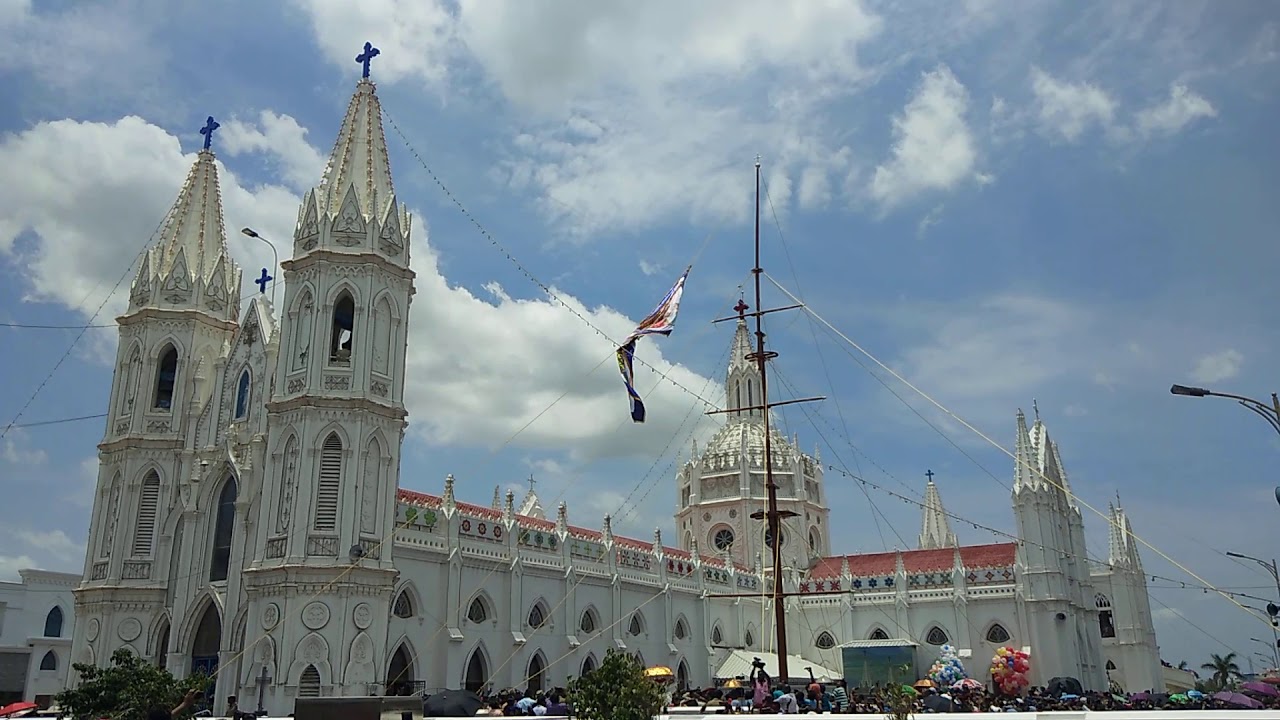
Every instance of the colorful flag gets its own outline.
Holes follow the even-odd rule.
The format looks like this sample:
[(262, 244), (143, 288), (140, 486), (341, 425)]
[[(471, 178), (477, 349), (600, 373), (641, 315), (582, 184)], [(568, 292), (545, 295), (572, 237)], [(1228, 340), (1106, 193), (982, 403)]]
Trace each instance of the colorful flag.
[(633, 362), (636, 340), (645, 335), (670, 335), (673, 330), (686, 279), (692, 266), (689, 266), (653, 312), (640, 323), (617, 350), (617, 359), (631, 403), (631, 415), (634, 422), (643, 423), (645, 419), (645, 407), (634, 385), (634, 375)]

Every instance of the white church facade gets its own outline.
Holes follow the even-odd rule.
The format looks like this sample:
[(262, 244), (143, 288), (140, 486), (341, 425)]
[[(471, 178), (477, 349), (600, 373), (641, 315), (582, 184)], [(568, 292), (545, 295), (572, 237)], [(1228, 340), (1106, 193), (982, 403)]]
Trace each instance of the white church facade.
[[(612, 647), (670, 667), (688, 684), (709, 684), (736, 648), (763, 655), (773, 643), (763, 598), (715, 596), (761, 593), (770, 582), (759, 562), (772, 542), (749, 517), (763, 505), (763, 423), (749, 410), (729, 414), (725, 428), (678, 473), (677, 547), (614, 535), (608, 517), (598, 529), (571, 525), (564, 504), (548, 519), (531, 491), (518, 508), (511, 492), (486, 506), (460, 501), (452, 476), (437, 496), (400, 489), (400, 457), (407, 416), (403, 399), (409, 309), (414, 293), (410, 218), (394, 192), (376, 89), (366, 76), (357, 85), (320, 184), (302, 198), (278, 312), (262, 293), (241, 309), (241, 271), (226, 247), (217, 165), (208, 144), (198, 155), (154, 247), (145, 256), (119, 324), (119, 346), (82, 581), (76, 591), (72, 660), (103, 665), (122, 647), (182, 675), (216, 673), (215, 710), (233, 693), (250, 709), (260, 696), (272, 715), (288, 715), (297, 697), (366, 695), (447, 687), (554, 686), (593, 668)], [(821, 462), (778, 433), (771, 438), (784, 509), (793, 511), (782, 532), (791, 651), (818, 665), (840, 669), (842, 646), (870, 642), (908, 642), (926, 668), (943, 641), (971, 650), (980, 676), (995, 644), (1031, 647), (1034, 682), (1067, 674), (1096, 689), (1115, 679), (1131, 690), (1160, 686), (1160, 668), (1140, 560), (1124, 532), (1113, 532), (1107, 568), (1090, 568), (1079, 509), (1061, 489), (1067, 483), (1056, 448), (1038, 418), (1030, 430), (1019, 413), (1013, 509), (1021, 542), (958, 547), (934, 484), (927, 486), (921, 549), (872, 555), (834, 556)], [(725, 380), (731, 409), (755, 406), (754, 369), (735, 351)], [(745, 348), (745, 327), (731, 341)], [(1121, 510), (1112, 519), (1128, 529)]]

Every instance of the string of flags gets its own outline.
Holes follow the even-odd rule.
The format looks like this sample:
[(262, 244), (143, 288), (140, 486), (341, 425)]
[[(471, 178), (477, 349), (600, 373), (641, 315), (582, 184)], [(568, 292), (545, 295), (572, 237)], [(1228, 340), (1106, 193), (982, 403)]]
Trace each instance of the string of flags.
[(658, 335), (669, 336), (673, 330), (686, 279), (692, 268), (690, 265), (651, 314), (641, 321), (636, 328), (624, 341), (616, 352), (619, 367), (629, 397), (632, 420), (637, 423), (644, 423), (646, 412), (642, 399), (635, 388), (633, 363), (636, 341), (641, 337), (647, 335)]

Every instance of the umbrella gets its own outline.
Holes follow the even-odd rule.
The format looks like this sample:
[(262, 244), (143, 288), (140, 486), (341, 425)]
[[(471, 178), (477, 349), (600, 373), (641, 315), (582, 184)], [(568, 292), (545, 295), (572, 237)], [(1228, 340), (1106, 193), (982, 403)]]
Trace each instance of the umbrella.
[(914, 687), (918, 689), (925, 688), (931, 688), (935, 687), (935, 683), (929, 679), (922, 679), (914, 683)]
[(1180, 693), (1178, 694), (1174, 694), (1170, 696), (1169, 701), (1177, 703), (1184, 703), (1189, 702), (1189, 697), (1185, 694)]
[(465, 690), (445, 690), (425, 698), (423, 705), (423, 715), (429, 717), (472, 717), (483, 704), (479, 696), (472, 692)]
[(725, 682), (722, 687), (725, 688), (741, 688), (745, 686), (742, 681), (736, 678), (734, 678)]
[(952, 685), (953, 689), (969, 690), (976, 689), (980, 689), (984, 686), (980, 682), (972, 678), (965, 678), (958, 681)]
[(1196, 690), (1189, 690), (1186, 694), (1188, 698), (1195, 700), (1199, 700), (1204, 698), (1204, 694), (1200, 691)]
[(1280, 685), (1280, 673), (1275, 675), (1270, 675), (1261, 679), (1261, 683), (1262, 682), (1270, 684)]
[(1280, 697), (1280, 690), (1277, 690), (1275, 686), (1263, 682), (1253, 681), (1242, 684), (1241, 689), (1244, 691), (1271, 697)]
[(674, 673), (669, 667), (663, 666), (655, 666), (644, 669), (644, 673), (645, 677), (655, 680), (664, 681), (669, 681), (674, 679)]
[(954, 712), (954, 705), (952, 700), (948, 697), (941, 695), (928, 695), (921, 701), (925, 708), (934, 713), (947, 713)]
[(1148, 700), (1152, 696), (1147, 692), (1139, 692), (1131, 695), (1131, 700), (1136, 701)]
[(1214, 699), (1224, 702), (1253, 709), (1257, 709), (1262, 707), (1262, 703), (1243, 694), (1226, 691), (1222, 691), (1213, 695)]
[(0, 708), (0, 717), (10, 717), (19, 713), (25, 712), (37, 709), (39, 706), (33, 702), (19, 701), (21, 702), (15, 702)]

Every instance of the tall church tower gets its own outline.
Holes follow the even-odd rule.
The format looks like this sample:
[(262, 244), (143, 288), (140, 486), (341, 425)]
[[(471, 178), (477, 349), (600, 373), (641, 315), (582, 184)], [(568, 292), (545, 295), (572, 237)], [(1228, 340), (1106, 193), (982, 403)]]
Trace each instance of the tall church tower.
[[(746, 357), (751, 351), (747, 322), (739, 318), (732, 344), (725, 382), (727, 421), (699, 456), (695, 443), (692, 459), (679, 471), (677, 486), (679, 497), (675, 520), (682, 548), (690, 551), (696, 542), (699, 551), (730, 556), (735, 562), (747, 567), (771, 567), (772, 538), (767, 536), (764, 521), (750, 519), (751, 514), (764, 509), (768, 501), (765, 487), (763, 410), (750, 408), (761, 404), (759, 369)], [(790, 441), (771, 424), (774, 479), (778, 486), (778, 508), (795, 514), (782, 520), (781, 545), (784, 566), (806, 572), (813, 558), (830, 554), (829, 516), (820, 460), (801, 453), (796, 442)]]
[(1103, 641), (1106, 655), (1114, 659), (1121, 671), (1123, 687), (1132, 691), (1147, 690), (1161, 687), (1163, 680), (1158, 647), (1156, 640), (1145, 573), (1127, 514), (1118, 502), (1109, 506), (1109, 549), (1108, 560), (1111, 597), (1106, 612), (1111, 623), (1109, 637)]
[(167, 599), (166, 580), (175, 546), (168, 540), (170, 509), (181, 504), (179, 493), (199, 471), (188, 448), (200, 413), (214, 392), (218, 359), (236, 329), (240, 308), (241, 271), (227, 251), (217, 167), (210, 142), (217, 125), (211, 117), (202, 132), (206, 141), (165, 219), (156, 243), (145, 253), (131, 288), (127, 312), (118, 318), (118, 349), (103, 440), (99, 445), (99, 471), (82, 581), (78, 591), (72, 661), (105, 664), (116, 649), (126, 646), (140, 656), (163, 656), (166, 642), (150, 638), (155, 618), (164, 613)]
[(1019, 538), (1015, 571), (1018, 579), (1018, 599), (1023, 606), (1029, 644), (1036, 650), (1033, 664), (1034, 682), (1042, 684), (1054, 676), (1077, 677), (1087, 690), (1105, 690), (1106, 686), (1081, 514), (1073, 496), (1057, 446), (1050, 438), (1037, 410), (1033, 427), (1028, 429), (1025, 416), (1020, 409), (1017, 415), (1013, 504)]
[(407, 329), (414, 274), (409, 268), (409, 215), (394, 193), (379, 103), (367, 64), (377, 50), (365, 45), (363, 78), (358, 82), (320, 184), (303, 198), (295, 228), (293, 257), (282, 264), (286, 286), (275, 387), (268, 406), (271, 428), (255, 554), (244, 583), (250, 600), (249, 625), (259, 636), (253, 648), (254, 667), (274, 673), (271, 707), (290, 706), (296, 695), (366, 695), (385, 670), (387, 627), (396, 572), (392, 560), (395, 501), (406, 412), (403, 400)]

